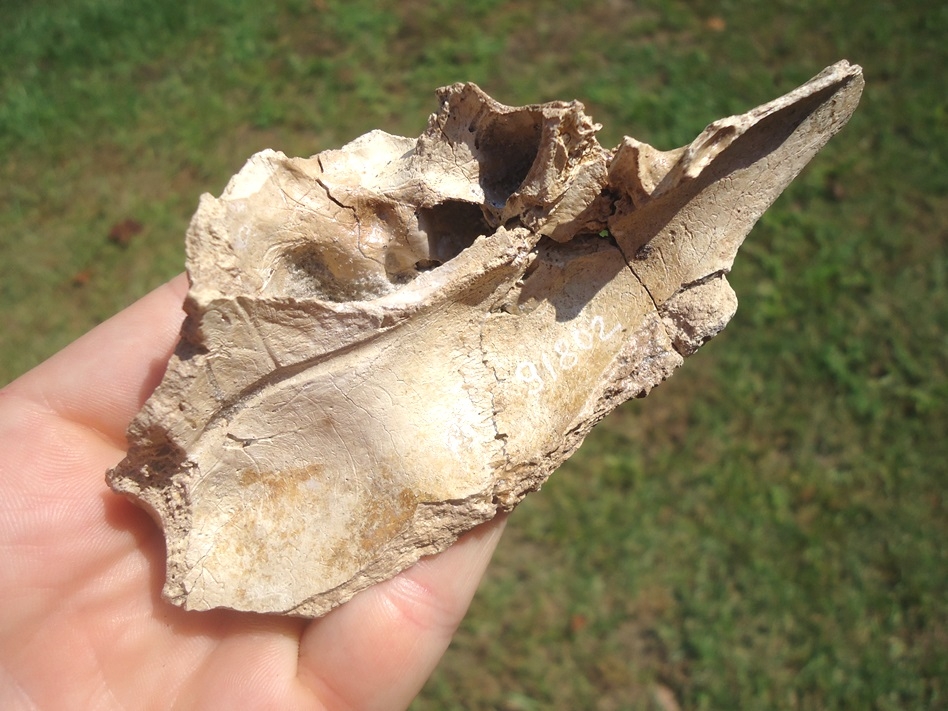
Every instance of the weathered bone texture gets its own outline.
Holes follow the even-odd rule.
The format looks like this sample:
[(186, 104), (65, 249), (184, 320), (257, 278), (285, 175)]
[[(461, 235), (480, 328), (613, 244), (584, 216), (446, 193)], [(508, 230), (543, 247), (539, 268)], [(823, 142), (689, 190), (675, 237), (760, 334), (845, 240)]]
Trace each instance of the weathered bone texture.
[(577, 101), (514, 108), (500, 105), (470, 83), (440, 89), (440, 109), (418, 140), (374, 131), (341, 148), (302, 159), (267, 150), (253, 156), (217, 199), (204, 195), (186, 237), (190, 283), (181, 340), (161, 384), (129, 427), (129, 456), (107, 475), (110, 485), (147, 509), (166, 533), (167, 548), (166, 599), (189, 609), (227, 608), (319, 617), (371, 585), (450, 545), (463, 532), (516, 505), (575, 450), (595, 423), (627, 398), (644, 396), (732, 318), (737, 301), (725, 278), (741, 242), (760, 215), (854, 111), (863, 86), (860, 68), (841, 61), (791, 93), (747, 113), (712, 123), (688, 146), (664, 153), (628, 137), (612, 152), (599, 147), (594, 124)]

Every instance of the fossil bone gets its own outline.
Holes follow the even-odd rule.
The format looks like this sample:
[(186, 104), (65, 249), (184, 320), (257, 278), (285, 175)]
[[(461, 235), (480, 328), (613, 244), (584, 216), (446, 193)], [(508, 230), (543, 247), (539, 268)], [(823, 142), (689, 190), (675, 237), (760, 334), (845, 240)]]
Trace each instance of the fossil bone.
[(646, 394), (727, 323), (737, 306), (726, 277), (740, 244), (760, 215), (827, 140), (847, 122), (864, 85), (860, 68), (841, 61), (789, 94), (744, 114), (714, 122), (686, 147), (665, 153), (628, 137), (612, 152), (601, 148), (581, 104), (560, 102), (516, 108), (499, 105), (471, 83), (439, 90), (440, 108), (418, 140), (373, 131), (341, 148), (302, 159), (267, 150), (253, 156), (217, 199), (204, 195), (186, 237), (190, 286), (180, 342), (161, 384), (129, 427), (129, 455), (107, 475), (111, 486), (149, 510), (168, 541), (165, 598), (188, 609), (228, 608), (305, 616), (321, 616), (359, 591), (450, 545), (462, 532), (516, 505), (576, 449), (593, 425), (624, 400)]

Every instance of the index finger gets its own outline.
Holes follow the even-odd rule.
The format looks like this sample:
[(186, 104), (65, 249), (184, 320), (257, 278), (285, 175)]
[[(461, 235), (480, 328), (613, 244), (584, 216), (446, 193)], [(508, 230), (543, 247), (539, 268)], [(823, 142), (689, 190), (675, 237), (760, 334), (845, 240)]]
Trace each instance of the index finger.
[(64, 418), (92, 428), (120, 448), (125, 449), (125, 431), (128, 424), (160, 381), (175, 346), (184, 316), (182, 305), (188, 286), (187, 277), (182, 274), (161, 286), (92, 330), (6, 387), (4, 392), (31, 400)]

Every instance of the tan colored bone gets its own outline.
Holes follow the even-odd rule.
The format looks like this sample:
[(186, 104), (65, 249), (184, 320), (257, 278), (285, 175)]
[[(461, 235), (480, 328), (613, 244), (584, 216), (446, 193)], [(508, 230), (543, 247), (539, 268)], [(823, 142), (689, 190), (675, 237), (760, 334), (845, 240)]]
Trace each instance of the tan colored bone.
[(853, 112), (863, 87), (860, 68), (840, 61), (794, 92), (744, 114), (713, 123), (691, 145), (665, 153), (627, 137), (614, 152), (599, 147), (595, 125), (576, 101), (515, 108), (499, 105), (470, 83), (440, 89), (441, 108), (417, 141), (374, 131), (341, 148), (303, 159), (268, 150), (253, 156), (218, 198), (204, 195), (187, 235), (189, 290), (181, 341), (162, 382), (129, 428), (129, 456), (107, 475), (111, 486), (151, 511), (167, 539), (166, 598), (188, 609), (228, 608), (307, 616), (320, 616), (359, 591), (450, 545), (462, 532), (516, 505), (575, 450), (594, 424), (625, 399), (646, 394), (727, 323), (737, 306), (725, 276), (743, 239), (765, 209)]

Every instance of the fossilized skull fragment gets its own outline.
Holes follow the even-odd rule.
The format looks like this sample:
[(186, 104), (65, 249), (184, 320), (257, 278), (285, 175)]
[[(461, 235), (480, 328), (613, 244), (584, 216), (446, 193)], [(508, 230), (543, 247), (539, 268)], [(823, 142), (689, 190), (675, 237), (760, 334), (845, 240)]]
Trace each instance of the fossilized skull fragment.
[(129, 456), (108, 474), (108, 483), (152, 512), (167, 539), (166, 598), (189, 609), (229, 608), (307, 616), (321, 615), (363, 589), (450, 545), (460, 533), (516, 505), (577, 448), (594, 424), (627, 398), (645, 395), (732, 318), (737, 301), (725, 278), (741, 242), (761, 214), (853, 112), (863, 86), (860, 68), (841, 61), (786, 96), (740, 115), (714, 122), (688, 146), (664, 153), (628, 137), (612, 152), (598, 145), (595, 125), (576, 101), (513, 108), (500, 105), (470, 83), (440, 89), (440, 108), (418, 140), (372, 132), (337, 150), (297, 159), (270, 150), (254, 155), (218, 198), (204, 195), (187, 235), (189, 290), (181, 341), (162, 382), (129, 428)]

